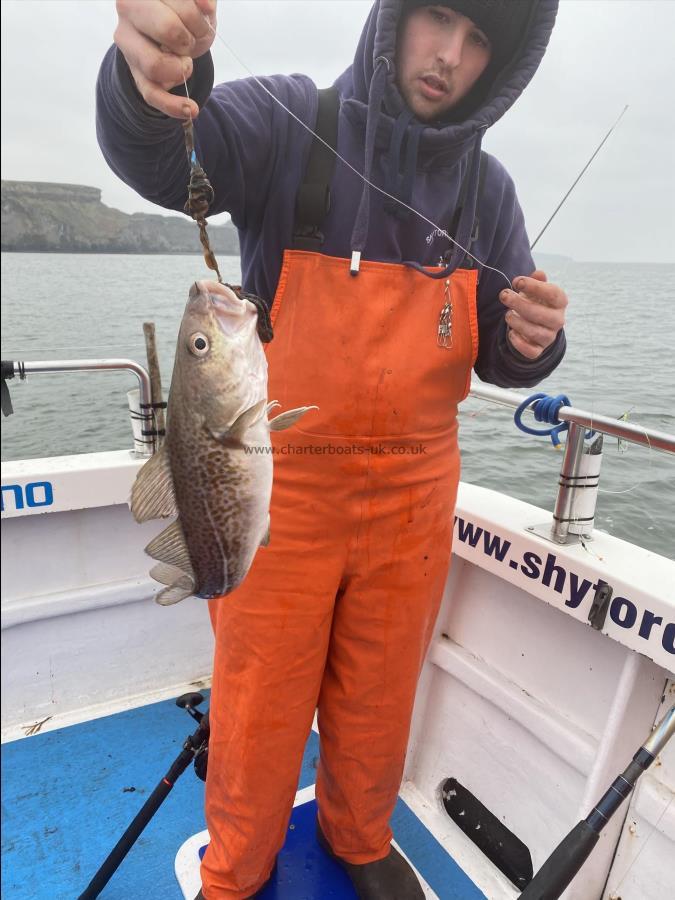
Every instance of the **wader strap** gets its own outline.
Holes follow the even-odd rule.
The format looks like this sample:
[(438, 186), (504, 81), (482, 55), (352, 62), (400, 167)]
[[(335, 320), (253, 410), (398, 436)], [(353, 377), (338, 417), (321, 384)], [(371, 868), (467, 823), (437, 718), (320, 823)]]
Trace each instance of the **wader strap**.
[[(292, 244), (292, 249), (319, 251), (323, 243), (324, 236), (320, 229), (330, 208), (330, 186), (335, 165), (335, 155), (325, 146), (313, 138), (303, 181), (297, 195)], [(331, 148), (336, 150), (339, 106), (339, 96), (335, 87), (318, 90), (318, 110), (315, 131)]]
[[(487, 154), (482, 150), (479, 166), (479, 174), (477, 194), (476, 213), (473, 224), (471, 235), (466, 249), (470, 251), (473, 244), (477, 239), (479, 234), (479, 212), (485, 184), (485, 175), (487, 167)], [(468, 190), (469, 173), (468, 166), (460, 190), (458, 204), (448, 229), (448, 234), (453, 238), (457, 238), (457, 230)], [(476, 262), (466, 255), (459, 267), (464, 268), (475, 268)], [(449, 263), (454, 247), (450, 247), (444, 254), (444, 260)]]

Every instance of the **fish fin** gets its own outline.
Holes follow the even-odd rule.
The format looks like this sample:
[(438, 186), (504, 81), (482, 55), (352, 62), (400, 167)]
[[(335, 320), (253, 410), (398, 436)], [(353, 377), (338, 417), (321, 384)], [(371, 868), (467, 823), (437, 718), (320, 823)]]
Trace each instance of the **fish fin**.
[(194, 584), (191, 578), (184, 576), (175, 583), (161, 590), (155, 597), (155, 601), (159, 604), (165, 606), (172, 605), (194, 594)]
[(269, 401), (266, 408), (266, 412), (269, 416), (269, 414), (275, 407), (282, 405), (277, 401)]
[(164, 585), (171, 586), (179, 579), (185, 577), (189, 577), (183, 570), (173, 565), (159, 561), (150, 571), (150, 576), (156, 581)]
[(271, 526), (271, 521), (270, 516), (268, 513), (267, 527), (264, 535), (260, 543), (260, 546), (265, 547), (269, 546), (271, 534), (270, 530)]
[(288, 428), (294, 425), (307, 411), (320, 408), (316, 406), (307, 406), (294, 409), (278, 415), (269, 422), (270, 431), (280, 431)]
[(132, 487), (131, 496), (131, 511), (137, 522), (141, 523), (152, 519), (169, 517), (177, 515), (177, 509), (168, 453), (164, 446), (146, 462), (139, 471)]
[(194, 572), (183, 532), (179, 521), (176, 521), (158, 535), (146, 546), (145, 551), (148, 555), (155, 559), (180, 569), (183, 574), (193, 579)]
[(265, 413), (266, 405), (266, 400), (264, 399), (241, 413), (231, 425), (222, 430), (215, 430), (211, 429), (211, 434), (220, 442), (226, 445), (233, 446), (243, 446), (243, 439), (246, 431), (260, 419)]

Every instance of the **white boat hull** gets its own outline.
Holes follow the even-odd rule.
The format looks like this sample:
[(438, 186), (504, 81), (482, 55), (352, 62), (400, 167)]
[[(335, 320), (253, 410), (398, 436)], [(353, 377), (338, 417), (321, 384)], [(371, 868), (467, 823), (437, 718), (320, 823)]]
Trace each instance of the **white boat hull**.
[[(489, 490), (463, 484), (459, 493), (453, 562), (434, 636), (420, 682), (402, 795), (490, 900), (517, 896), (517, 890), (452, 822), (441, 804), (439, 789), (444, 779), (454, 776), (530, 848), (536, 870), (577, 821), (585, 817), (648, 734), (668, 695), (672, 704), (675, 663), (675, 562), (600, 533), (587, 545), (557, 546), (529, 530), (548, 518), (542, 510)], [(152, 602), (158, 586), (148, 576), (149, 561), (142, 549), (163, 523), (135, 524), (126, 503), (140, 461), (124, 451), (3, 464), (2, 581), (3, 739), (87, 719), (207, 684), (214, 646), (205, 602), (193, 599), (165, 609)], [(661, 900), (675, 881), (675, 777), (675, 746), (670, 746), (641, 782), (627, 813), (613, 818), (590, 859), (565, 896), (571, 900)], [(603, 626), (597, 631), (587, 621), (598, 580), (609, 582), (614, 592)]]

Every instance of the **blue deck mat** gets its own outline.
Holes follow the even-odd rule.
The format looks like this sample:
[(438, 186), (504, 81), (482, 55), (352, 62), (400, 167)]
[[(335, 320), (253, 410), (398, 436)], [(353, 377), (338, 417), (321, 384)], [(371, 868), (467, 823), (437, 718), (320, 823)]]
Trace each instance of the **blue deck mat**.
[[(185, 737), (194, 730), (195, 723), (169, 700), (2, 745), (2, 844), (3, 896), (18, 900), (73, 900), (77, 898), (182, 748)], [(180, 779), (101, 895), (104, 900), (182, 900), (173, 870), (176, 851), (188, 837), (204, 829), (203, 786), (190, 767)], [(351, 894), (342, 874), (313, 841), (314, 803), (296, 808), (289, 837), (279, 859), (277, 882), (265, 890), (265, 900), (308, 897), (308, 882), (320, 877), (332, 880), (329, 893), (325, 882), (316, 897), (346, 900)], [(442, 900), (485, 900), (483, 895), (403, 802), (399, 800), (392, 821), (396, 841)], [(298, 788), (314, 784), (319, 750), (317, 735), (312, 731), (305, 750)], [(292, 875), (293, 865), (304, 868), (300, 875)], [(294, 879), (300, 893), (288, 893)]]

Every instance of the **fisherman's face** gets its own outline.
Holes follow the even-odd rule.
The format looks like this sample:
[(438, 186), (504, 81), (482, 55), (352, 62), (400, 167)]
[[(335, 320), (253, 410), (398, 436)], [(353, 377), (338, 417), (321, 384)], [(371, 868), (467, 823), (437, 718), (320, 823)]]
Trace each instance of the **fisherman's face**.
[(408, 106), (420, 121), (438, 120), (468, 94), (488, 65), (491, 57), (491, 45), (483, 31), (470, 19), (445, 6), (431, 5), (417, 8), (409, 15), (401, 27), (397, 50), (398, 87)]

